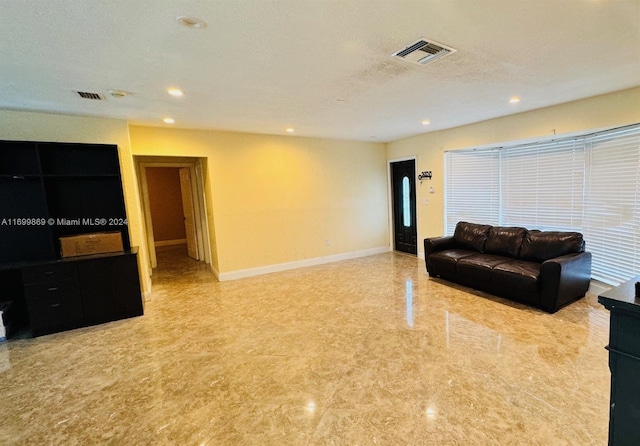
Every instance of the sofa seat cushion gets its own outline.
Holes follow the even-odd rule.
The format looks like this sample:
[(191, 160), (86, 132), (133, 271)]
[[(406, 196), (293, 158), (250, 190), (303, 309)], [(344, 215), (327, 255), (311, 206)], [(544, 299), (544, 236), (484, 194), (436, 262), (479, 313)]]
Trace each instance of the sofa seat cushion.
[(483, 281), (487, 282), (491, 281), (491, 270), (498, 265), (513, 260), (507, 257), (489, 254), (476, 254), (476, 255), (465, 257), (459, 260), (457, 266), (457, 271), (459, 274)]
[(452, 249), (441, 251), (431, 254), (428, 258), (431, 267), (437, 270), (445, 271), (455, 273), (457, 270), (456, 266), (459, 260), (477, 254), (477, 252), (460, 249)]
[(491, 272), (493, 283), (499, 283), (505, 287), (519, 289), (529, 292), (538, 292), (541, 263), (519, 260), (512, 260), (495, 266)]

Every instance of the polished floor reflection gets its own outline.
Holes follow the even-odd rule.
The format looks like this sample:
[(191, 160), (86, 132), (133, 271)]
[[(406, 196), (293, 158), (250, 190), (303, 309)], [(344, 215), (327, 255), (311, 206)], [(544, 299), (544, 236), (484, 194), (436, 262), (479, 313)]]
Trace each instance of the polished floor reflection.
[(146, 304), (145, 316), (38, 338), (12, 341), (0, 345), (0, 444), (9, 445), (393, 445), (606, 445), (608, 423), (609, 373), (607, 364), (608, 314), (592, 294), (553, 315), (428, 278), (422, 259), (391, 253), (223, 283), (216, 282), (207, 268), (169, 248), (160, 253), (160, 267), (155, 274), (152, 300)]

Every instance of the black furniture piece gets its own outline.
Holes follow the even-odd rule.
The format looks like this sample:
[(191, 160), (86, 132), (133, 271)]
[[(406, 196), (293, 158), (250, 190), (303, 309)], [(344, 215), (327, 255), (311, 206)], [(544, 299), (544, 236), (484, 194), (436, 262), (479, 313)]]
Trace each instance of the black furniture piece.
[(59, 257), (59, 237), (79, 234), (110, 231), (120, 231), (125, 251), (130, 245), (120, 170), (117, 146), (97, 144), (44, 143), (14, 141), (0, 141), (0, 240), (2, 244), (0, 251), (0, 263), (21, 260), (55, 259)]
[(640, 298), (635, 297), (635, 285), (640, 279), (640, 275), (633, 279), (600, 295), (597, 300), (610, 312), (610, 335), (609, 344), (606, 348), (609, 352), (609, 366), (611, 373), (610, 414), (609, 427), (609, 445), (622, 446), (640, 444)]
[[(10, 301), (14, 307), (14, 313), (22, 314), (28, 321), (34, 334), (39, 335), (139, 315), (143, 313), (136, 250), (131, 248), (120, 171), (118, 149), (115, 145), (12, 141), (0, 141), (0, 301)], [(61, 259), (59, 237), (115, 230), (121, 234), (124, 252)]]
[(458, 222), (453, 236), (424, 239), (426, 269), (430, 276), (438, 277), (497, 295), (538, 307), (550, 313), (554, 313), (564, 306), (584, 296), (589, 287), (591, 276), (591, 254), (585, 251), (585, 245), (582, 234), (574, 232), (559, 232), (530, 230), (518, 227), (501, 227), (463, 222)]
[(72, 258), (51, 262), (34, 262), (20, 268), (25, 298), (31, 329), (35, 336), (142, 315), (143, 311), (137, 262), (137, 249), (126, 252), (102, 254)]

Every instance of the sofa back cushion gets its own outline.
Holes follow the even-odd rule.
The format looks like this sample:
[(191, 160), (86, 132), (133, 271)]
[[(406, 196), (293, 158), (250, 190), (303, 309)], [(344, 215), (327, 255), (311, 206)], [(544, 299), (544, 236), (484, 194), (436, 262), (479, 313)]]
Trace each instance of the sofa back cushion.
[(453, 236), (457, 246), (462, 249), (472, 250), (474, 251), (483, 252), (485, 243), (491, 226), (464, 222), (458, 222), (455, 229)]
[(520, 258), (531, 261), (540, 262), (567, 254), (583, 252), (585, 248), (585, 244), (581, 233), (573, 232), (565, 232), (543, 231), (532, 230), (528, 232), (522, 244), (520, 252)]
[(498, 226), (490, 228), (484, 248), (484, 252), (490, 254), (502, 255), (514, 258), (518, 257), (522, 243), (527, 233), (527, 229), (519, 227), (501, 227)]

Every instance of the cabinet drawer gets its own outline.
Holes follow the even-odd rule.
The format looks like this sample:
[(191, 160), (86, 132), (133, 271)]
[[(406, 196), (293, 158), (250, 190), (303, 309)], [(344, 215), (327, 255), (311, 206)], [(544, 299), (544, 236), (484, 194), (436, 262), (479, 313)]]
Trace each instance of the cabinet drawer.
[(47, 264), (27, 267), (21, 269), (23, 282), (25, 284), (32, 284), (69, 279), (77, 279), (77, 271), (75, 263), (51, 263)]
[(31, 284), (24, 287), (25, 293), (25, 298), (28, 303), (39, 300), (53, 301), (71, 297), (81, 301), (79, 283), (75, 280), (59, 280), (55, 281), (51, 281), (46, 283)]
[(28, 310), (31, 327), (37, 335), (58, 330), (49, 330), (49, 328), (61, 329), (74, 328), (81, 325), (84, 317), (82, 303), (79, 295), (68, 295), (55, 298), (28, 302)]

